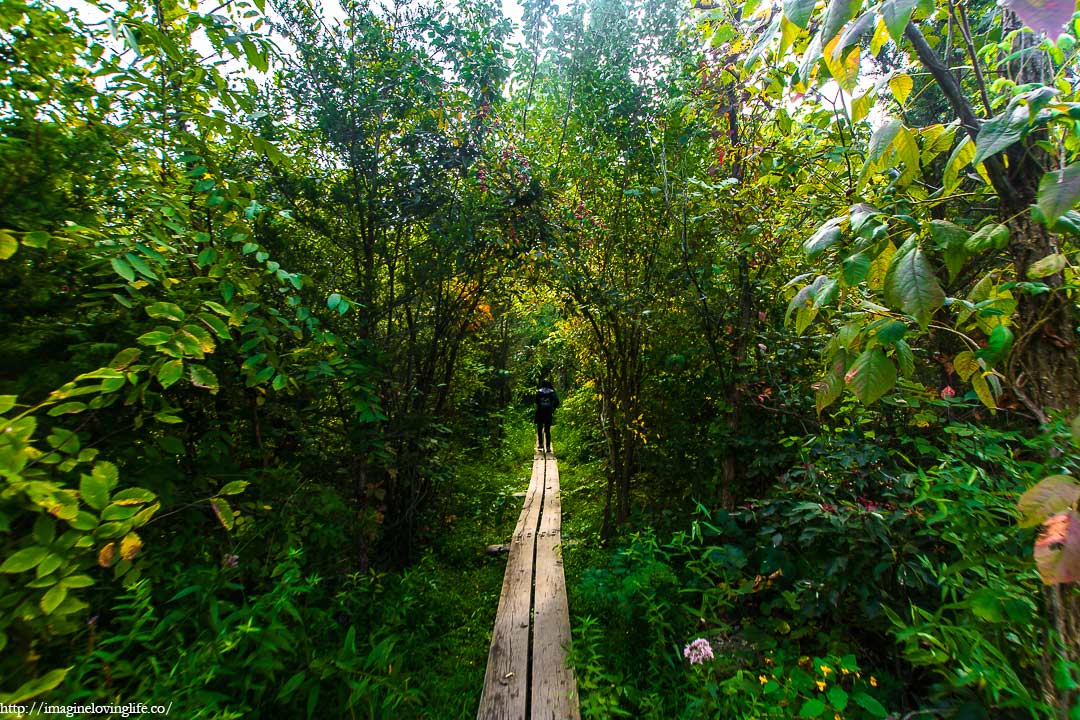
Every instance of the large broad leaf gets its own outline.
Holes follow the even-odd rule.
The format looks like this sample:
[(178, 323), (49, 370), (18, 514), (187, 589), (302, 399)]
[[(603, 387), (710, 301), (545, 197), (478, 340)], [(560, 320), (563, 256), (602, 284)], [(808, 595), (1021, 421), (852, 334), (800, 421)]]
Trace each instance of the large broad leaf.
[(855, 16), (862, 4), (862, 0), (831, 0), (821, 33), (822, 45), (827, 45), (837, 34), (843, 26)]
[(973, 161), (977, 164), (1006, 149), (1021, 139), (1028, 129), (1030, 119), (1030, 109), (1026, 103), (1020, 102), (1014, 100), (1002, 113), (986, 121), (982, 126), (976, 138), (976, 151)]
[(955, 280), (963, 266), (966, 256), (965, 243), (970, 234), (968, 231), (946, 220), (932, 220), (930, 226), (931, 234), (937, 248), (942, 251), (950, 281)]
[(886, 0), (879, 8), (886, 27), (893, 40), (899, 45), (906, 27), (917, 4), (917, 0)]
[(881, 348), (877, 347), (864, 351), (856, 360), (847, 374), (845, 379), (852, 389), (857, 398), (865, 405), (871, 404), (894, 387), (897, 376), (896, 369), (892, 362), (885, 356)]
[(929, 261), (924, 256), (917, 243), (917, 237), (913, 235), (894, 255), (887, 270), (884, 285), (884, 294), (886, 301), (891, 306), (913, 316), (924, 329), (928, 325), (930, 317), (944, 302), (945, 294), (937, 280)]
[(838, 217), (829, 220), (816, 230), (814, 234), (803, 243), (803, 250), (811, 260), (815, 259), (826, 249), (837, 242), (841, 239), (841, 232), (839, 227), (843, 219)]
[(1034, 527), (1040, 525), (1052, 516), (1070, 509), (1074, 509), (1080, 497), (1080, 485), (1075, 478), (1065, 475), (1053, 475), (1042, 480), (1027, 490), (1020, 498), (1017, 506), (1021, 515), (1020, 526), (1025, 527)]
[(1076, 9), (1076, 0), (1007, 0), (1006, 5), (1016, 13), (1027, 26), (1038, 32), (1044, 32), (1051, 38), (1055, 38), (1062, 33), (1065, 27), (1071, 20)]
[(874, 162), (880, 159), (885, 152), (891, 145), (898, 132), (904, 126), (901, 120), (893, 118), (889, 120), (876, 130), (871, 139), (868, 151), (868, 162)]
[(211, 394), (216, 394), (219, 389), (219, 382), (215, 374), (212, 370), (202, 365), (192, 365), (190, 369), (191, 381), (193, 385), (210, 390)]
[(874, 27), (876, 16), (872, 10), (864, 13), (854, 22), (845, 29), (844, 33), (841, 34), (839, 41), (834, 48), (834, 53), (841, 53), (848, 47), (858, 42), (862, 36), (871, 31)]
[(181, 360), (177, 359), (166, 362), (160, 368), (157, 374), (157, 377), (163, 388), (168, 388), (180, 379), (183, 373), (183, 364)]
[(1047, 222), (1052, 225), (1063, 215), (1074, 207), (1080, 200), (1080, 163), (1073, 163), (1063, 169), (1046, 173), (1042, 178), (1039, 185), (1037, 204)]
[(19, 573), (32, 569), (42, 562), (48, 554), (48, 548), (36, 545), (18, 551), (7, 557), (0, 567), (0, 573)]
[(106, 507), (109, 501), (109, 485), (106, 479), (100, 475), (96, 474), (89, 475), (83, 474), (80, 481), (80, 495), (85, 503), (92, 508), (99, 511)]
[(1045, 585), (1075, 582), (1080, 580), (1080, 518), (1075, 511), (1070, 509), (1052, 516), (1045, 521), (1042, 532), (1035, 544), (1034, 557), (1039, 571)]
[(1060, 272), (1068, 265), (1068, 261), (1066, 257), (1058, 252), (1047, 256), (1032, 264), (1027, 271), (1027, 276), (1031, 279), (1039, 279)]
[(806, 29), (818, 0), (785, 0), (783, 8), (783, 12), (788, 20), (802, 29)]
[(975, 156), (976, 148), (969, 135), (965, 134), (950, 155), (943, 176), (943, 183), (945, 192), (951, 192), (959, 182), (959, 172), (971, 162)]
[(790, 302), (785, 317), (785, 324), (789, 321), (791, 314), (799, 309), (811, 307), (814, 299), (818, 291), (828, 279), (828, 276), (820, 275), (812, 283), (799, 290)]
[(815, 391), (815, 403), (818, 415), (841, 396), (844, 385), (847, 352), (841, 349), (833, 359), (828, 372), (814, 387)]

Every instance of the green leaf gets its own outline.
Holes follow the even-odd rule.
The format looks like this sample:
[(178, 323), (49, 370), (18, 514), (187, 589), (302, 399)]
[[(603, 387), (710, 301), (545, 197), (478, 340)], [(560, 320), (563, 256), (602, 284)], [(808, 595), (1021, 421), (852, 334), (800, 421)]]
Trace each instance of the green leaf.
[(0, 414), (6, 413), (12, 409), (16, 403), (17, 397), (16, 395), (0, 395)]
[(994, 248), (1001, 249), (1007, 245), (1010, 236), (1008, 228), (1004, 225), (996, 223), (989, 223), (984, 225), (968, 237), (964, 244), (965, 251), (970, 254), (978, 254)]
[(863, 692), (857, 692), (852, 695), (851, 699), (858, 705), (865, 709), (874, 716), (880, 718), (886, 717), (888, 713), (882, 705), (873, 697)]
[(51, 614), (63, 601), (66, 598), (68, 590), (63, 584), (57, 584), (47, 591), (40, 601), (40, 605), (44, 613), (47, 615)]
[(65, 414), (73, 414), (81, 412), (87, 408), (87, 405), (83, 403), (74, 401), (61, 404), (50, 409), (47, 414), (52, 417), (56, 417)]
[(161, 345), (167, 343), (172, 337), (172, 333), (158, 330), (145, 333), (137, 338), (137, 342), (144, 345), (153, 346)]
[(51, 237), (50, 233), (38, 230), (29, 232), (23, 237), (22, 244), (28, 247), (40, 249), (45, 249), (48, 247)]
[(55, 538), (56, 530), (56, 520), (45, 514), (41, 514), (35, 521), (32, 532), (33, 538), (38, 545), (45, 547), (50, 546)]
[(147, 489), (139, 487), (135, 487), (125, 489), (114, 494), (110, 501), (117, 505), (128, 506), (142, 504), (150, 502), (154, 500), (156, 496), (153, 492)]
[(1061, 170), (1052, 171), (1043, 175), (1039, 185), (1037, 200), (1037, 206), (1051, 226), (1063, 215), (1074, 207), (1080, 199), (1080, 163), (1074, 163)]
[(157, 377), (163, 388), (168, 388), (180, 379), (183, 373), (183, 362), (179, 359), (175, 359), (167, 362), (162, 365), (157, 374)]
[(917, 0), (887, 0), (880, 5), (881, 14), (890, 36), (898, 46), (903, 38), (904, 31), (917, 4)]
[(228, 483), (219, 491), (218, 495), (236, 495), (242, 493), (250, 483), (248, 481), (236, 480)]
[(788, 20), (797, 26), (802, 29), (806, 29), (818, 0), (785, 0), (783, 7), (783, 11)]
[(862, 0), (831, 0), (821, 33), (821, 41), (823, 47), (827, 45), (847, 22), (854, 18), (862, 4)]
[(817, 699), (809, 699), (803, 703), (798, 715), (799, 718), (813, 718), (822, 715), (826, 709), (825, 703)]
[(109, 485), (105, 478), (97, 475), (92, 475), (82, 474), (80, 480), (80, 494), (85, 503), (92, 508), (100, 512), (108, 505), (109, 499)]
[(215, 374), (208, 368), (202, 365), (191, 365), (190, 371), (191, 381), (194, 386), (208, 389), (212, 394), (216, 394), (219, 389), (219, 383)]
[(12, 235), (5, 231), (0, 231), (0, 260), (6, 260), (14, 255), (18, 248), (18, 243)]
[(906, 333), (907, 328), (906, 324), (898, 320), (893, 320), (882, 326), (876, 333), (878, 340), (884, 344), (893, 344), (902, 339)]
[(844, 378), (846, 366), (846, 354), (845, 350), (840, 350), (832, 361), (829, 370), (819, 383), (815, 384), (815, 403), (818, 415), (841, 396), (844, 384)]
[(66, 675), (72, 668), (68, 667), (54, 670), (39, 678), (26, 682), (15, 691), (5, 696), (0, 694), (0, 703), (7, 704), (20, 703), (53, 689), (62, 683)]
[(838, 686), (833, 686), (828, 690), (827, 695), (830, 703), (837, 711), (843, 711), (847, 706), (849, 699), (848, 693)]
[(982, 125), (976, 138), (976, 151), (973, 161), (977, 164), (1006, 149), (1021, 139), (1027, 130), (1030, 118), (1030, 113), (1028, 104), (1014, 100), (1002, 113), (987, 121)]
[(892, 144), (897, 134), (903, 126), (903, 122), (895, 118), (889, 120), (876, 130), (871, 138), (870, 144), (868, 150), (868, 165), (880, 159)]
[(802, 249), (806, 253), (808, 258), (812, 260), (822, 254), (826, 248), (839, 242), (840, 238), (840, 223), (843, 218), (834, 218), (827, 221), (811, 235), (805, 243), (802, 243)]
[(900, 340), (895, 343), (895, 356), (902, 376), (906, 378), (913, 378), (915, 371), (915, 361), (913, 352), (910, 346), (904, 340)]
[(1021, 516), (1019, 523), (1020, 527), (1034, 527), (1040, 525), (1053, 515), (1075, 507), (1080, 498), (1080, 485), (1075, 478), (1065, 475), (1055, 475), (1043, 479), (1023, 493), (1016, 506)]
[(842, 261), (842, 271), (844, 282), (848, 287), (852, 287), (856, 286), (866, 278), (869, 272), (872, 262), (870, 257), (862, 253), (857, 254), (850, 256)]
[(930, 224), (931, 235), (937, 248), (943, 251), (943, 255), (950, 280), (954, 280), (961, 270), (966, 259), (965, 243), (970, 233), (964, 229), (946, 220), (932, 220)]
[(179, 306), (173, 303), (163, 302), (157, 302), (145, 308), (147, 313), (151, 318), (162, 318), (175, 321), (182, 321), (186, 316)]
[(985, 359), (988, 364), (992, 365), (1005, 356), (1011, 348), (1014, 340), (1014, 335), (1012, 331), (1004, 325), (998, 325), (993, 328), (988, 338), (986, 347), (976, 353), (976, 356)]
[(135, 273), (129, 263), (124, 259), (120, 257), (115, 257), (110, 260), (110, 263), (115, 272), (116, 272), (126, 280), (130, 282), (134, 281), (135, 277)]
[(125, 257), (132, 267), (145, 277), (152, 280), (159, 280), (158, 276), (154, 273), (148, 264), (140, 257), (136, 253), (128, 252)]
[(876, 347), (863, 352), (848, 371), (845, 378), (859, 401), (865, 405), (870, 405), (894, 387), (897, 378), (896, 369), (892, 362), (885, 356), (880, 347)]
[(1056, 253), (1047, 256), (1032, 264), (1027, 271), (1027, 276), (1031, 279), (1038, 279), (1061, 272), (1064, 268), (1068, 266), (1068, 259), (1062, 254)]
[(1070, 427), (1071, 438), (1074, 445), (1080, 449), (1080, 413), (1072, 421)]
[(916, 235), (912, 235), (897, 251), (891, 260), (887, 270), (884, 285), (884, 298), (891, 307), (898, 309), (914, 317), (922, 328), (926, 328), (933, 313), (944, 303), (945, 293), (939, 284), (930, 264), (919, 248)]
[(88, 575), (81, 574), (79, 575), (71, 575), (61, 579), (61, 584), (70, 589), (78, 589), (92, 586), (94, 584), (94, 580)]
[(9, 556), (0, 566), (0, 573), (7, 573), (11, 574), (23, 572), (34, 568), (45, 559), (48, 554), (47, 548), (40, 546), (32, 546), (18, 551)]
[(340, 294), (336, 293), (329, 294), (327, 301), (327, 305), (329, 309), (336, 309), (341, 302), (342, 298)]

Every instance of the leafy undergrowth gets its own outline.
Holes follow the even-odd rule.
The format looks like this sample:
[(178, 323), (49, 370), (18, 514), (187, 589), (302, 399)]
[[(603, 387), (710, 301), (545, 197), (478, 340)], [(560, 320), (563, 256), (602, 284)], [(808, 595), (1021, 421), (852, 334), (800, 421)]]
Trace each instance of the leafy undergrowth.
[[(1046, 716), (1040, 689), (1047, 629), (1039, 607), (1040, 583), (1030, 558), (1031, 533), (1016, 526), (1015, 497), (1034, 478), (1051, 469), (1076, 471), (1052, 452), (1064, 430), (1034, 438), (956, 423), (943, 427), (937, 440), (846, 431), (800, 440), (799, 456), (768, 495), (730, 511), (700, 507), (683, 531), (660, 537), (652, 528), (634, 533), (616, 547), (572, 545), (566, 552), (574, 644), (573, 654), (584, 717), (717, 718), (899, 718), (1033, 718)], [(599, 474), (565, 469), (565, 495), (595, 504), (602, 487)], [(1075, 685), (1077, 668), (1061, 661), (1052, 671), (1060, 688)]]

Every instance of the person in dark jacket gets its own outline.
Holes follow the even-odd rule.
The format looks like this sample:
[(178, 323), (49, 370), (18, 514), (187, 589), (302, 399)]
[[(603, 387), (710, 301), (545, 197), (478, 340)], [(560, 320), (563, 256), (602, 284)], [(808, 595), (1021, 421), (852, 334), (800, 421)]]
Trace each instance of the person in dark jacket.
[(536, 408), (534, 417), (537, 428), (537, 439), (538, 449), (551, 453), (551, 427), (554, 411), (559, 406), (560, 401), (550, 381), (544, 379), (534, 397)]

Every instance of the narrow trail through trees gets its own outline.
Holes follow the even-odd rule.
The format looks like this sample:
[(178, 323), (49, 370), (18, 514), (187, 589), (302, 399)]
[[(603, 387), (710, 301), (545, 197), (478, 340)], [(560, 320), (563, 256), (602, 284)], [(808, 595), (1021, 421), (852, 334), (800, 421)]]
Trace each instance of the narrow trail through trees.
[(478, 720), (508, 719), (523, 720), (563, 720), (580, 718), (576, 682), (565, 660), (571, 637), (565, 582), (561, 553), (561, 510), (558, 466), (554, 455), (536, 452), (530, 483), (510, 547), (501, 595), (491, 642)]

